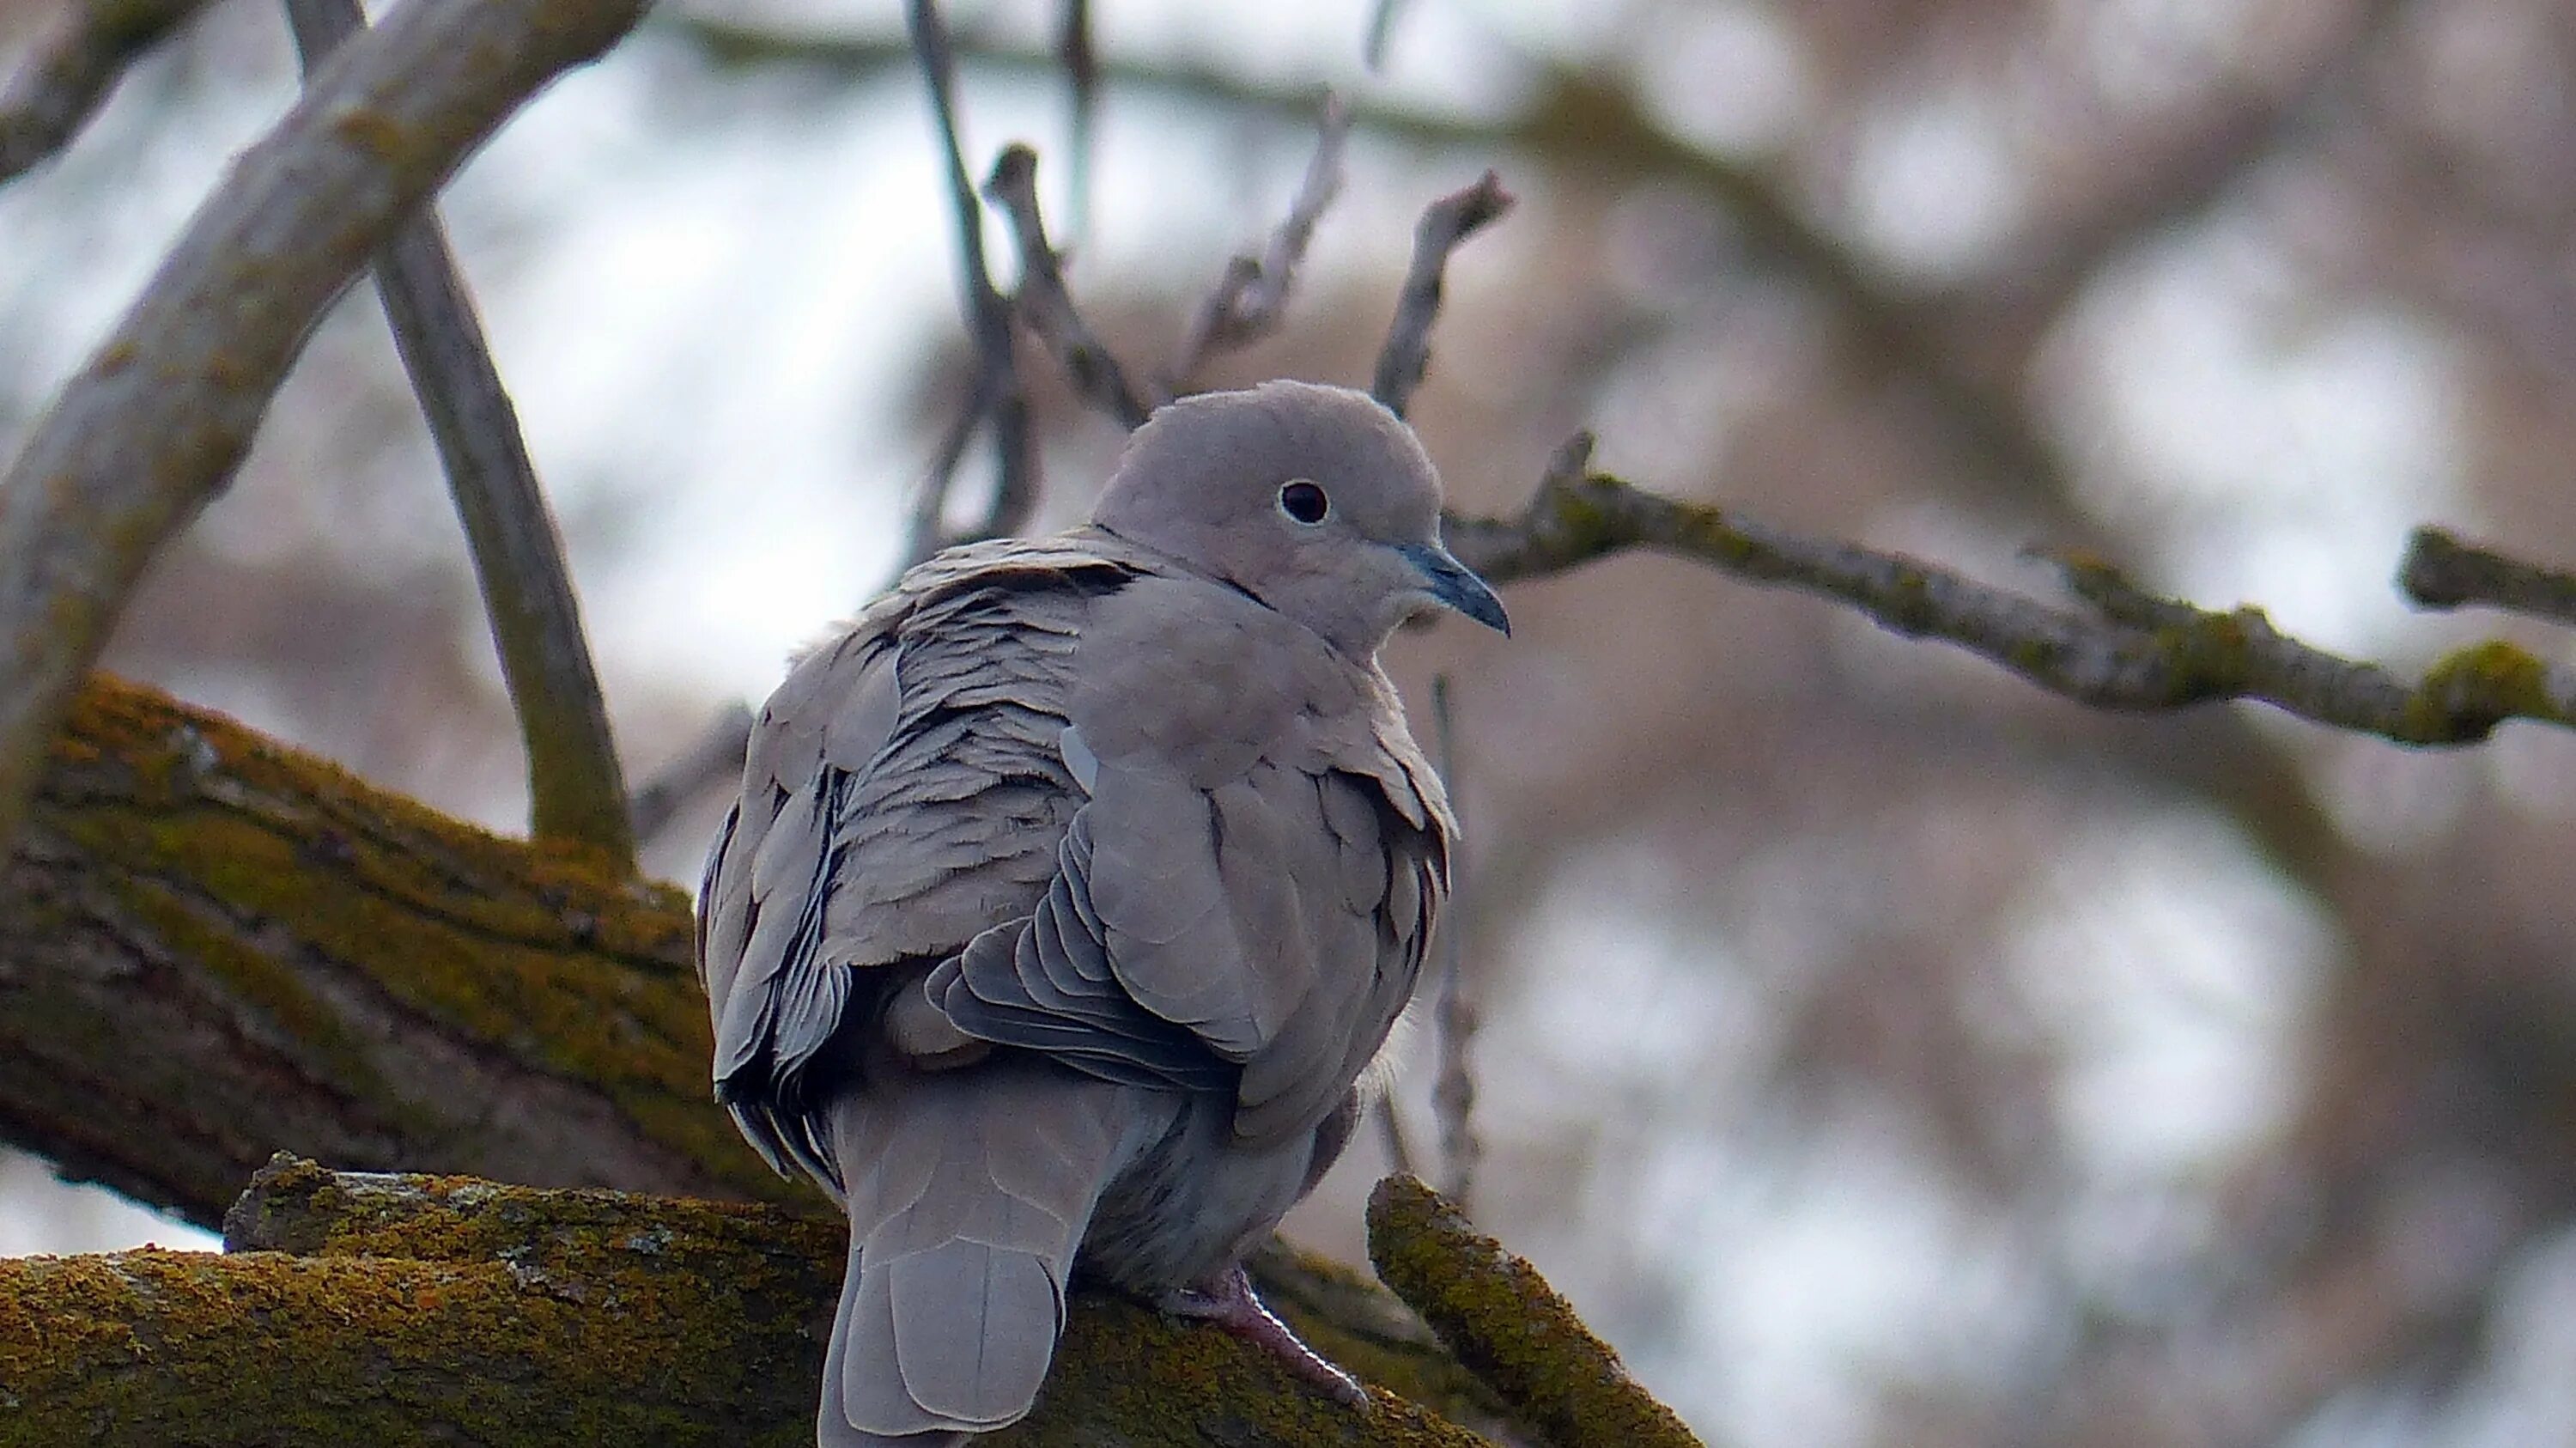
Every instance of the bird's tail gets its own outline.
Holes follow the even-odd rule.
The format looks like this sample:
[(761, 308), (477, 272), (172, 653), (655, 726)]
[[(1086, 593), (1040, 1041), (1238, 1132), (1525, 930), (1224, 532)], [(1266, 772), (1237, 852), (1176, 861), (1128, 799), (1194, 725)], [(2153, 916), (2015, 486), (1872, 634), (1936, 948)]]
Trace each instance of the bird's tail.
[(851, 1226), (848, 1268), (827, 1354), (818, 1428), (821, 1448), (918, 1448), (1014, 1423), (1032, 1407), (1064, 1320), (1067, 1276), (1102, 1188), (1168, 1124), (1170, 1097), (1069, 1073), (1039, 1060), (993, 1059), (973, 1068), (910, 1077), (832, 1102), (827, 1111)]

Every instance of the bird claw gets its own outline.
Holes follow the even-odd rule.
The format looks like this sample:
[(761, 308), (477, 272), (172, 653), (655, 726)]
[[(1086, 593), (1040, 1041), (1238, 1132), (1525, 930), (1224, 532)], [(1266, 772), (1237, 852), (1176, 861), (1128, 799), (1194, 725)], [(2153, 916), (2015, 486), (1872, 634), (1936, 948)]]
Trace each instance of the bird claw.
[(1173, 1315), (1210, 1322), (1277, 1356), (1293, 1374), (1355, 1409), (1367, 1406), (1367, 1390), (1360, 1380), (1311, 1349), (1258, 1299), (1244, 1269), (1239, 1264), (1202, 1286), (1180, 1288), (1162, 1296), (1155, 1305)]

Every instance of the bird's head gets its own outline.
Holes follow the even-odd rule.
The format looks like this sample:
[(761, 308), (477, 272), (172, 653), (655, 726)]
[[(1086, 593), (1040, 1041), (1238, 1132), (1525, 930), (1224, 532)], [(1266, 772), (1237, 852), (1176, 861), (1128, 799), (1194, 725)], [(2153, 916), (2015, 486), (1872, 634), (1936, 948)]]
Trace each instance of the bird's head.
[(1195, 395), (1161, 407), (1132, 437), (1092, 516), (1097, 525), (1238, 589), (1305, 625), (1354, 658), (1369, 658), (1407, 618), (1445, 607), (1508, 634), (1508, 617), (1493, 590), (1448, 551), (1440, 537), (1441, 486), (1435, 469), (1407, 425), (1365, 394), (1333, 386), (1276, 380), (1249, 390)]

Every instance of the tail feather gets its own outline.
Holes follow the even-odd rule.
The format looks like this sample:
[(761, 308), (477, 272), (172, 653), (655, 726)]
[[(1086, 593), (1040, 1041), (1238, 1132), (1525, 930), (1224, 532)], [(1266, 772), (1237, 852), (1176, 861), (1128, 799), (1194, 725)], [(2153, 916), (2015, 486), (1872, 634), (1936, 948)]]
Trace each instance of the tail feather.
[(1066, 1280), (1101, 1189), (1170, 1121), (1173, 1097), (1068, 1073), (1037, 1061), (995, 1060), (970, 1069), (906, 1078), (829, 1104), (831, 1140), (843, 1172), (851, 1230), (849, 1266), (827, 1356), (818, 1437), (824, 1448), (910, 1448), (1015, 1422), (1030, 1409), (1047, 1372), (1064, 1317)]

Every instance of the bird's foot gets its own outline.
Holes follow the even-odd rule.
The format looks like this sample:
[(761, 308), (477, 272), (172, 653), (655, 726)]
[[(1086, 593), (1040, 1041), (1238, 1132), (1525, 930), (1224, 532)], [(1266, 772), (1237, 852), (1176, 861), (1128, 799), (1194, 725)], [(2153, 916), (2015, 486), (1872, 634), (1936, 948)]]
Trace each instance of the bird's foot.
[(1349, 1406), (1364, 1407), (1369, 1399), (1361, 1381), (1311, 1349), (1257, 1298), (1244, 1268), (1238, 1265), (1201, 1285), (1179, 1289), (1160, 1297), (1156, 1306), (1175, 1315), (1212, 1322), (1280, 1358), (1293, 1373)]

